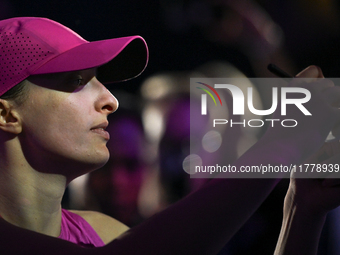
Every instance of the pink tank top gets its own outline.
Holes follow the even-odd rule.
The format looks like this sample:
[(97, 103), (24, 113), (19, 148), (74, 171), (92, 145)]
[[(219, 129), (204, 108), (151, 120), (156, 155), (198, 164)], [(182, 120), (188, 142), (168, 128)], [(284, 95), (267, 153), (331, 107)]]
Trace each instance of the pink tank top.
[(61, 232), (59, 238), (70, 242), (75, 243), (83, 247), (100, 247), (105, 245), (104, 243), (88, 222), (87, 222), (80, 216), (64, 209), (62, 211)]

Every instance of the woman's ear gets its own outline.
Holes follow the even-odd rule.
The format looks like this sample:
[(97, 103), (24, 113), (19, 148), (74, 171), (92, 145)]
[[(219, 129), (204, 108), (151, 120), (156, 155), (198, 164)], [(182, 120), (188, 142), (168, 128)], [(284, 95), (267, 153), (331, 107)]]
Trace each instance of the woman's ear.
[(6, 132), (12, 133), (13, 134), (17, 134), (21, 133), (22, 129), (22, 127), (19, 115), (15, 108), (13, 103), (7, 100), (1, 99), (0, 100), (0, 129)]

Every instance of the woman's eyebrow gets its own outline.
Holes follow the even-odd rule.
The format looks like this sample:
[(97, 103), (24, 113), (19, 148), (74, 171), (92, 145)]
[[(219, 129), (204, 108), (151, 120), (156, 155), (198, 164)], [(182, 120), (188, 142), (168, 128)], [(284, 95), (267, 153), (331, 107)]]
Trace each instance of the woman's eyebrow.
[(74, 72), (78, 72), (78, 74), (89, 76), (91, 75), (93, 78), (93, 76), (97, 76), (97, 72), (98, 68), (90, 68), (92, 69), (88, 69), (76, 71)]

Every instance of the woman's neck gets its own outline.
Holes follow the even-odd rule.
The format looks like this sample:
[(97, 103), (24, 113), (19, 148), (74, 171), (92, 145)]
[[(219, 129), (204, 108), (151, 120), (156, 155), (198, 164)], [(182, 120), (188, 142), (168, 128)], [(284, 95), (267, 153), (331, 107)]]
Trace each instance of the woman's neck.
[(66, 177), (60, 175), (43, 173), (32, 170), (28, 164), (23, 164), (20, 166), (10, 167), (0, 164), (0, 214), (6, 221), (20, 227), (48, 235), (57, 237), (60, 233), (61, 219), (61, 200), (63, 196), (66, 185)]

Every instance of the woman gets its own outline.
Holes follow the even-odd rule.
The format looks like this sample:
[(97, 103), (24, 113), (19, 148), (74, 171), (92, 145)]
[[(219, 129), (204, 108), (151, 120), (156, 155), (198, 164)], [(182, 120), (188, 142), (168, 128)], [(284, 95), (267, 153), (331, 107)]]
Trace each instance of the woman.
[[(132, 78), (143, 70), (147, 61), (147, 49), (142, 37), (121, 38), (89, 43), (61, 24), (42, 18), (15, 18), (0, 22), (2, 56), (1, 54), (0, 107), (1, 114), (0, 123), (0, 214), (2, 218), (0, 232), (0, 249), (3, 254), (63, 254), (146, 254), (216, 254), (257, 208), (277, 183), (279, 179), (213, 179), (199, 190), (129, 231), (126, 226), (107, 216), (94, 212), (69, 212), (61, 209), (60, 203), (65, 188), (70, 181), (76, 177), (101, 167), (110, 158), (106, 145), (110, 135), (104, 130), (107, 126), (107, 116), (117, 109), (118, 103), (114, 96), (97, 80), (96, 73), (103, 74), (103, 80), (111, 82)], [(332, 106), (340, 95), (340, 90), (328, 81), (316, 82), (312, 79), (297, 85), (306, 86), (312, 93), (311, 105), (314, 118), (300, 118), (299, 125), (294, 131), (286, 128), (270, 128), (260, 141), (235, 162), (235, 166), (266, 164), (299, 164), (319, 148), (330, 130), (340, 118), (340, 110)], [(309, 67), (298, 77), (322, 78), (322, 73), (317, 67)], [(293, 111), (285, 118), (299, 119), (298, 111)], [(50, 237), (57, 237), (79, 244), (75, 245)], [(85, 249), (78, 246), (89, 247), (104, 246), (96, 249)], [(312, 127), (312, 133), (306, 132), (306, 127)]]

